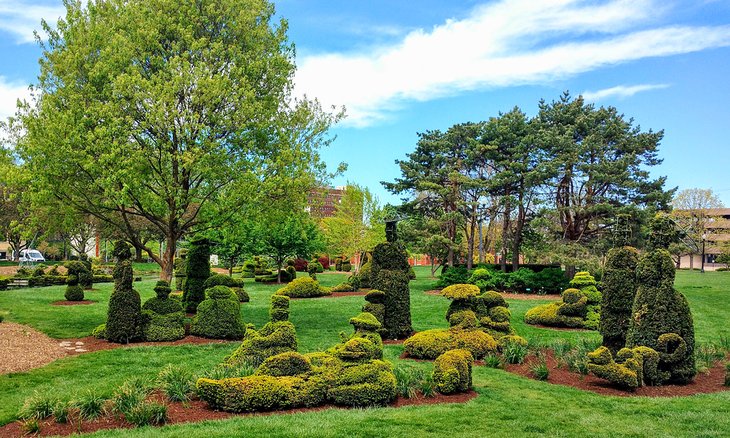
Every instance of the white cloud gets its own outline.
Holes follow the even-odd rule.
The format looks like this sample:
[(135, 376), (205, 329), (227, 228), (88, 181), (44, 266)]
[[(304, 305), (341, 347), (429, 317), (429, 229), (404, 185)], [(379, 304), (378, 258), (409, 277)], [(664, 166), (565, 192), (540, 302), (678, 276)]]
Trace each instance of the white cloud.
[(411, 31), (397, 44), (375, 47), (368, 53), (332, 53), (300, 58), (296, 79), (296, 91), (317, 98), (325, 105), (346, 105), (348, 113), (346, 123), (352, 126), (367, 126), (385, 118), (409, 101), (424, 101), (469, 91), (528, 84), (536, 84), (567, 77), (607, 66), (651, 57), (675, 55), (730, 45), (730, 26), (652, 26), (665, 11), (658, 0), (612, 0), (600, 4), (584, 0), (502, 0), (475, 8), (468, 18), (448, 21), (432, 29)]
[(0, 30), (10, 33), (16, 38), (16, 42), (20, 44), (35, 42), (34, 30), (41, 31), (41, 20), (44, 19), (50, 24), (54, 25), (57, 21), (59, 17), (65, 16), (65, 10), (60, 1), (55, 3), (55, 5), (40, 5), (36, 3), (28, 3), (20, 1), (9, 0), (0, 0)]
[(0, 121), (4, 121), (9, 117), (15, 114), (17, 107), (17, 99), (30, 101), (30, 95), (31, 95), (28, 84), (17, 82), (12, 82), (8, 81), (2, 76), (0, 76)]
[(585, 91), (582, 95), (586, 101), (597, 101), (612, 97), (623, 98), (630, 97), (640, 92), (669, 88), (669, 84), (640, 84), (631, 86), (621, 85), (595, 91)]

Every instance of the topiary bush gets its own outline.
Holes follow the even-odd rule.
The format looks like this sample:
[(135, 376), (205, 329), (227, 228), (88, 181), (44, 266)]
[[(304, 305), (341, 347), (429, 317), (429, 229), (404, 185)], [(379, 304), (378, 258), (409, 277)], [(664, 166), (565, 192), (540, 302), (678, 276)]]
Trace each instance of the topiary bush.
[(602, 345), (607, 347), (613, 355), (626, 345), (626, 336), (629, 326), (632, 308), (638, 286), (636, 278), (636, 269), (638, 262), (638, 251), (631, 247), (622, 247), (609, 250), (606, 261), (602, 283), (603, 287), (603, 296), (599, 329), (602, 336)]
[(389, 243), (378, 244), (373, 251), (373, 261), (371, 286), (375, 289), (385, 292), (384, 304), (385, 308), (383, 337), (390, 339), (399, 339), (407, 337), (413, 332), (410, 308), (409, 268), (407, 253), (399, 242)]
[(206, 239), (198, 239), (191, 242), (190, 248), (186, 257), (186, 275), (183, 299), (183, 303), (187, 312), (192, 313), (196, 312), (198, 304), (205, 299), (205, 282), (211, 274), (210, 267), (210, 242)]
[(80, 261), (84, 267), (84, 269), (78, 272), (79, 284), (86, 290), (90, 290), (93, 288), (94, 274), (93, 276), (92, 264), (87, 255), (82, 253), (80, 256)]
[(174, 260), (174, 268), (175, 286), (176, 290), (184, 290), (184, 287), (186, 275), (186, 265), (187, 249), (180, 249), (178, 252), (178, 256)]
[(118, 343), (127, 343), (143, 339), (142, 327), (144, 322), (141, 311), (141, 301), (139, 293), (133, 289), (133, 270), (131, 262), (131, 249), (125, 242), (119, 241), (114, 244), (114, 256), (118, 259), (113, 274), (115, 282), (114, 290), (111, 295), (107, 314), (106, 331), (107, 340)]
[(525, 315), (525, 322), (529, 324), (536, 324), (548, 326), (575, 328), (581, 328), (597, 330), (599, 325), (602, 294), (598, 291), (594, 277), (589, 272), (578, 272), (570, 283), (571, 287), (563, 292), (561, 302), (541, 305), (528, 310)]
[(327, 295), (331, 295), (331, 291), (320, 286), (317, 281), (310, 277), (303, 277), (294, 280), (290, 283), (276, 292), (277, 295), (283, 295), (292, 298), (305, 298), (318, 297)]
[(437, 390), (443, 394), (451, 394), (455, 393), (466, 392), (471, 389), (472, 383), (472, 363), (474, 359), (470, 351), (463, 349), (458, 349), (454, 350), (450, 350), (437, 357), (434, 363), (432, 378)]
[(64, 266), (67, 270), (67, 277), (66, 283), (67, 285), (64, 296), (69, 301), (84, 301), (84, 291), (80, 283), (80, 274), (86, 270), (86, 266), (80, 261), (69, 261), (64, 264)]
[(451, 330), (433, 329), (419, 332), (404, 341), (404, 350), (410, 356), (415, 358), (432, 360), (449, 350), (460, 349), (468, 350), (475, 358), (480, 359), (489, 354), (497, 354), (497, 344), (494, 338), (490, 335), (481, 330), (449, 329)]
[(206, 290), (207, 298), (198, 305), (198, 311), (192, 322), (190, 330), (192, 334), (203, 337), (215, 339), (242, 339), (245, 333), (246, 329), (240, 315), (240, 304), (238, 298), (231, 289), (225, 286), (215, 286)]
[(242, 278), (234, 278), (230, 276), (219, 274), (212, 274), (204, 283), (205, 290), (219, 285), (228, 287), (237, 295), (239, 302), (249, 302), (250, 298), (248, 294), (244, 289), (244, 282)]
[(285, 352), (268, 358), (262, 363), (256, 371), (254, 375), (266, 375), (275, 377), (290, 376), (294, 376), (308, 373), (312, 371), (312, 366), (310, 360), (306, 357), (296, 352)]
[(633, 305), (626, 341), (627, 348), (643, 346), (656, 350), (660, 355), (659, 369), (660, 383), (686, 383), (691, 381), (696, 373), (694, 350), (694, 329), (692, 315), (686, 298), (673, 288), (675, 269), (670, 253), (663, 249), (656, 249), (640, 257), (637, 269), (637, 281), (639, 285)]
[(145, 340), (152, 342), (172, 341), (184, 338), (185, 333), (183, 308), (180, 301), (169, 298), (171, 290), (168, 282), (164, 281), (158, 281), (154, 289), (156, 297), (151, 298), (144, 303), (142, 307), (143, 325), (142, 330)]

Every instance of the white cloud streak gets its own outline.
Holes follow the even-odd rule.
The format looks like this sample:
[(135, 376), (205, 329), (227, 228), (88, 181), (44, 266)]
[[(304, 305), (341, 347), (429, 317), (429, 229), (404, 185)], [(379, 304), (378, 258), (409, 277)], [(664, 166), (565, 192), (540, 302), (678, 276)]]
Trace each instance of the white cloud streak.
[(425, 101), (470, 91), (529, 84), (538, 84), (572, 76), (604, 67), (651, 57), (668, 56), (730, 45), (730, 26), (663, 26), (651, 28), (657, 17), (666, 12), (658, 0), (613, 0), (600, 3), (582, 0), (502, 0), (475, 8), (469, 17), (462, 20), (450, 20), (428, 31), (422, 29), (410, 32), (398, 44), (376, 47), (368, 53), (332, 53), (301, 58), (296, 76), (296, 92), (317, 98), (325, 105), (346, 105), (348, 114), (347, 125), (358, 127), (368, 126), (384, 119), (410, 101)]
[(15, 37), (17, 44), (23, 44), (35, 42), (34, 30), (41, 31), (41, 20), (44, 19), (53, 25), (57, 22), (58, 18), (65, 16), (65, 10), (60, 1), (56, 2), (56, 5), (40, 5), (36, 3), (27, 3), (22, 1), (4, 0), (0, 0), (0, 30), (11, 34)]
[(585, 91), (582, 95), (587, 102), (603, 100), (609, 98), (619, 98), (621, 99), (630, 97), (638, 93), (648, 91), (668, 88), (670, 84), (641, 84), (637, 85), (621, 85), (595, 91)]

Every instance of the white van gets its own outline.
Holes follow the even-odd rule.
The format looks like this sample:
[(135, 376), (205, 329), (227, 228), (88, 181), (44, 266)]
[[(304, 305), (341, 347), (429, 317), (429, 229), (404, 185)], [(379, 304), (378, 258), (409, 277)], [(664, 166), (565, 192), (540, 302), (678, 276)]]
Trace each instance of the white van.
[(31, 263), (40, 262), (45, 262), (45, 259), (41, 253), (41, 252), (35, 249), (26, 249), (20, 251), (20, 255), (19, 260), (21, 262), (33, 262)]

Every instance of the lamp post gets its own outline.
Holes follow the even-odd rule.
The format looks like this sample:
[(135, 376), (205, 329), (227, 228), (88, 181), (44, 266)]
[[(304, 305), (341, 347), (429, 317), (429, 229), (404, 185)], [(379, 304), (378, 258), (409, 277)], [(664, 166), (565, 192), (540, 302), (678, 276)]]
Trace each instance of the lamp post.
[(704, 268), (705, 260), (705, 244), (707, 235), (706, 234), (702, 234), (702, 247), (701, 264), (701, 268), (700, 272), (703, 273), (705, 272)]

